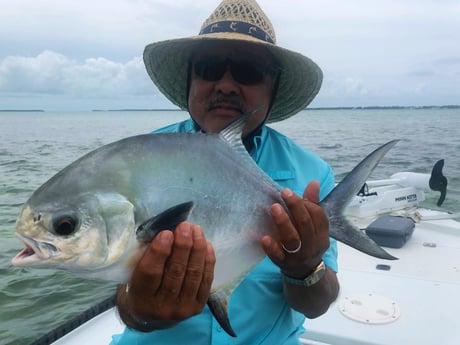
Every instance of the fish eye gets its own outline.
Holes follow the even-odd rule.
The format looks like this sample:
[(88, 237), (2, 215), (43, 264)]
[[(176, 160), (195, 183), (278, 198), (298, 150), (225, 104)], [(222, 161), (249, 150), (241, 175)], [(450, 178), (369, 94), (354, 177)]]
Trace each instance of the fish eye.
[(65, 216), (60, 217), (53, 221), (53, 227), (56, 234), (64, 236), (67, 236), (73, 233), (76, 229), (77, 222), (75, 218), (67, 215)]

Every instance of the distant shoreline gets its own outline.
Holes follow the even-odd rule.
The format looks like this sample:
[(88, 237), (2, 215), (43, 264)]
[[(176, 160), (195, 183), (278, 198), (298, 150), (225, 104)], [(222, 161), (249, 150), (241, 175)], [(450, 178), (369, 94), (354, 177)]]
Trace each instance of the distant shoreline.
[(356, 110), (364, 109), (362, 110), (369, 109), (460, 109), (460, 105), (444, 105), (440, 106), (371, 106), (337, 107), (314, 107), (304, 109), (306, 110), (351, 110), (358, 109)]
[(39, 109), (33, 110), (35, 109), (0, 109), (0, 112), (45, 112), (45, 110)]
[[(362, 110), (397, 109), (460, 109), (460, 105), (444, 105), (440, 106), (360, 106), (338, 107), (308, 107), (303, 110)], [(102, 109), (80, 110), (84, 112), (86, 111), (95, 112), (132, 112), (159, 111), (182, 111), (181, 109), (173, 108), (174, 109), (164, 108), (159, 108), (157, 109)], [(0, 112), (46, 112), (46, 110), (40, 109), (0, 109)], [(76, 110), (59, 110), (62, 111), (78, 111)]]
[(90, 111), (95, 112), (122, 112), (127, 111), (125, 112), (140, 111), (182, 111), (181, 109), (173, 108), (174, 109), (163, 108), (160, 108), (156, 109), (109, 109), (105, 110), (99, 109), (94, 109)]
[[(339, 107), (308, 107), (303, 110), (339, 110), (370, 109), (460, 109), (460, 105), (444, 105), (440, 106), (361, 106)], [(165, 109), (113, 109), (103, 110), (95, 109), (90, 111), (96, 112), (107, 111), (119, 112), (128, 111), (183, 111), (177, 108), (173, 109), (163, 108)]]

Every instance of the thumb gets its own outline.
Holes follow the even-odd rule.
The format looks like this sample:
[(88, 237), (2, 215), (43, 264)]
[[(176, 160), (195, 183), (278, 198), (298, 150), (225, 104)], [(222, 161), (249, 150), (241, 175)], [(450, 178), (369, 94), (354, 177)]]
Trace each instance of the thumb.
[(315, 181), (310, 182), (305, 189), (303, 194), (303, 198), (310, 201), (314, 203), (319, 203), (319, 197), (320, 185), (318, 181), (314, 180)]

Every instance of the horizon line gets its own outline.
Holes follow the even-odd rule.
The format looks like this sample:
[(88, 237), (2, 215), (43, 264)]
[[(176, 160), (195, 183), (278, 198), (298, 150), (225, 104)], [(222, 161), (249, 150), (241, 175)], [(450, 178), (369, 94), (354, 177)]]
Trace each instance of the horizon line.
[[(456, 109), (460, 108), (460, 105), (444, 105), (406, 106), (402, 106), (395, 105), (391, 106), (335, 106), (313, 107), (307, 107), (303, 110), (333, 110), (376, 109), (431, 109), (435, 108), (452, 109)], [(60, 111), (77, 112), (81, 111), (84, 112), (107, 112), (150, 111), (186, 111), (181, 109), (175, 108), (121, 108), (119, 109), (102, 109), (80, 110), (55, 110), (33, 109), (0, 109), (0, 112), (56, 112)]]

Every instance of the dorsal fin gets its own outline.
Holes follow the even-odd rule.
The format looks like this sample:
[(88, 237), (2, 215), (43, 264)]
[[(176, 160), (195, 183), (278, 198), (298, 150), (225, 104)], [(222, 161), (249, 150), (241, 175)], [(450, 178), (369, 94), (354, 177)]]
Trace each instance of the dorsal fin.
[(242, 137), (242, 132), (245, 125), (250, 117), (256, 112), (262, 108), (262, 106), (259, 106), (243, 114), (233, 121), (219, 132), (219, 137), (228, 143), (236, 152), (243, 153), (247, 156), (247, 152), (243, 144)]
[(281, 190), (282, 188), (259, 167), (253, 159), (250, 154), (246, 149), (243, 143), (242, 136), (242, 131), (249, 118), (256, 112), (264, 107), (260, 105), (255, 108), (243, 114), (239, 117), (233, 121), (220, 131), (218, 135), (220, 139), (226, 142), (239, 156), (242, 161), (244, 161), (252, 167), (254, 172), (260, 177), (265, 177), (267, 183), (271, 185), (275, 186), (276, 189)]

